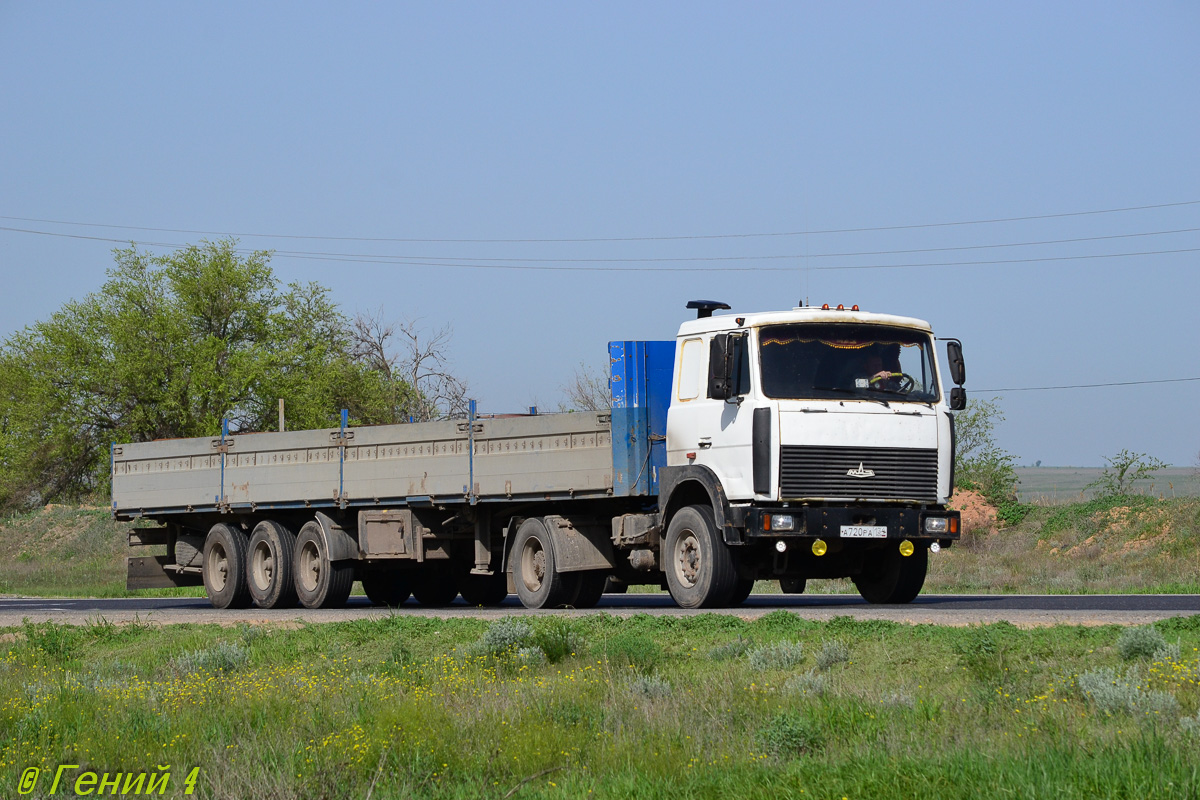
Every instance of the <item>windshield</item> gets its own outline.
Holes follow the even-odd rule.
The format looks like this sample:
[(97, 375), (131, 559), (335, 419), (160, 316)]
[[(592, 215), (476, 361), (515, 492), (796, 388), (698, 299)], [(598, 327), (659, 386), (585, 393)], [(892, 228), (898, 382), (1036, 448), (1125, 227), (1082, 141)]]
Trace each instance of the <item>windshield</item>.
[(874, 325), (831, 323), (827, 324), (808, 323), (764, 326), (759, 334), (763, 391), (766, 396), (781, 399), (841, 399), (850, 398), (936, 402), (939, 394), (933, 366), (931, 341), (928, 335), (911, 329)]

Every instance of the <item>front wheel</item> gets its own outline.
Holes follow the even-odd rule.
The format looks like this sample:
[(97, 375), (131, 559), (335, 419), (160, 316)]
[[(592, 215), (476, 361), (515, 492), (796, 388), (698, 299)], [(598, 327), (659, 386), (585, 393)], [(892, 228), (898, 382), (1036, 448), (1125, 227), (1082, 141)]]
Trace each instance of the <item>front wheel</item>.
[(737, 575), (732, 554), (720, 535), (712, 509), (708, 506), (692, 505), (681, 509), (672, 519), (668, 529), (665, 544), (666, 554), (665, 573), (669, 591), (676, 603), (683, 608), (709, 608), (727, 605), (737, 587)]
[(861, 574), (852, 578), (863, 599), (872, 604), (908, 604), (919, 595), (927, 573), (928, 561), (928, 548), (919, 545), (910, 556), (904, 557), (896, 546), (890, 546), (881, 552), (869, 553)]
[(348, 561), (331, 562), (319, 523), (314, 521), (304, 524), (297, 539), (294, 560), (295, 584), (299, 602), (310, 609), (339, 607), (344, 605), (350, 593), (354, 578), (354, 564)]

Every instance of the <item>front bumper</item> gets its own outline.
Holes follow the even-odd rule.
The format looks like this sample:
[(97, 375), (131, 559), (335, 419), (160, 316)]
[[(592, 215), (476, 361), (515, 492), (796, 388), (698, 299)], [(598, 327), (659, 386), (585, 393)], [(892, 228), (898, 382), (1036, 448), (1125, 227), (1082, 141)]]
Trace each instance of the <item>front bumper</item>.
[[(830, 539), (841, 539), (843, 526), (881, 526), (887, 529), (887, 536), (872, 537), (875, 541), (886, 539), (907, 539), (937, 541), (945, 546), (961, 537), (961, 522), (959, 512), (938, 507), (852, 506), (808, 506), (778, 507), (753, 507), (745, 509), (745, 541), (784, 539), (795, 537)], [(791, 515), (794, 526), (789, 530), (774, 529), (771, 522), (779, 515)], [(942, 530), (928, 531), (926, 519), (941, 519), (946, 521)]]

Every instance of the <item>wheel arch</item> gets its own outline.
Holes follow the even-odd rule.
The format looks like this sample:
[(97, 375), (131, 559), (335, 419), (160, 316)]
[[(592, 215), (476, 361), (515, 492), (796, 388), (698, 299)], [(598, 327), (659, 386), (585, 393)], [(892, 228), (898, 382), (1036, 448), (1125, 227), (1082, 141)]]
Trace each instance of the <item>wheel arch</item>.
[(359, 559), (359, 549), (357, 539), (352, 536), (337, 522), (322, 512), (315, 512), (315, 521), (319, 527), (325, 543), (330, 562)]
[(670, 524), (672, 517), (681, 509), (690, 505), (707, 505), (713, 510), (717, 526), (722, 532), (722, 537), (726, 544), (737, 545), (743, 542), (742, 531), (737, 525), (719, 478), (710, 468), (702, 465), (689, 465), (680, 467), (666, 467), (659, 470), (659, 503), (661, 528), (665, 531)]

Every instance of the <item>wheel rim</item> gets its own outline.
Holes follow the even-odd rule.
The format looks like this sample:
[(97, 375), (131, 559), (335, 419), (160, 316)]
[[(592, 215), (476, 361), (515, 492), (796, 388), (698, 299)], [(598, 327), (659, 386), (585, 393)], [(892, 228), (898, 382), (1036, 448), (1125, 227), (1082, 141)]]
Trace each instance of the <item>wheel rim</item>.
[(300, 584), (306, 592), (312, 593), (316, 591), (319, 585), (321, 574), (321, 560), (320, 553), (314, 542), (309, 541), (304, 544), (301, 550), (298, 576)]
[(260, 541), (255, 547), (251, 555), (251, 576), (256, 588), (263, 591), (268, 590), (273, 584), (275, 569), (275, 555), (267, 541)]
[(695, 532), (687, 531), (681, 535), (676, 544), (673, 561), (675, 576), (680, 584), (688, 588), (695, 586), (701, 567), (700, 548)]
[(205, 571), (205, 575), (209, 579), (212, 590), (219, 593), (224, 589), (228, 581), (228, 575), (230, 566), (227, 552), (221, 543), (215, 541), (210, 549)]
[(521, 576), (522, 582), (526, 589), (534, 593), (540, 591), (544, 582), (546, 571), (546, 554), (541, 542), (535, 537), (530, 537), (524, 544), (521, 556)]

